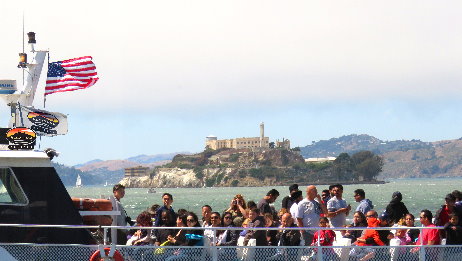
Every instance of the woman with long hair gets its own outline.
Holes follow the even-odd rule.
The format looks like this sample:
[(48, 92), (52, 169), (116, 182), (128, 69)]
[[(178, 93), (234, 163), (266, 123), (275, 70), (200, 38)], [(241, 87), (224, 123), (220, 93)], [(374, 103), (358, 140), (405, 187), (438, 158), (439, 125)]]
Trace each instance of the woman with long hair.
[[(193, 229), (196, 228), (201, 228), (197, 215), (192, 212), (187, 213), (186, 221), (187, 227), (185, 233), (186, 241), (181, 245), (186, 246), (203, 246), (203, 229)], [(201, 248), (194, 249), (196, 248), (182, 248), (175, 251), (174, 255), (170, 256), (165, 260), (171, 261), (175, 260), (176, 261), (182, 260), (186, 261), (190, 260), (194, 257), (196, 258), (201, 256), (201, 252), (205, 250)]]
[[(362, 212), (358, 211), (355, 211), (353, 217), (353, 222), (349, 225), (346, 227), (352, 227), (356, 228), (361, 227), (367, 227), (367, 221), (365, 216)], [(344, 238), (350, 238), (352, 243), (356, 241), (356, 239), (360, 237), (363, 231), (361, 230), (345, 230), (347, 231), (342, 231), (342, 234)]]
[(185, 236), (186, 232), (185, 229), (187, 226), (187, 215), (185, 214), (178, 216), (176, 222), (176, 226), (180, 228), (176, 231), (174, 236), (169, 235), (167, 239), (172, 245), (182, 245), (186, 242), (186, 238)]
[[(237, 244), (237, 240), (239, 235), (239, 231), (237, 230), (222, 230), (224, 231), (220, 231), (218, 235), (217, 246), (236, 246)], [(231, 228), (235, 227), (233, 223), (232, 215), (230, 212), (226, 212), (223, 214), (222, 221), (222, 226)]]
[[(147, 229), (138, 229), (131, 237), (127, 242), (126, 245), (147, 245), (151, 243), (151, 231), (153, 230)], [(142, 227), (151, 227), (152, 225), (152, 221), (150, 213), (146, 211), (143, 211), (143, 212), (139, 214), (136, 220), (136, 222), (137, 226)]]
[[(239, 235), (239, 231), (237, 230), (225, 229), (227, 230), (222, 230), (218, 232), (218, 236), (216, 246), (236, 246)], [(220, 248), (218, 251), (218, 260), (237, 260), (237, 253), (235, 248)], [(233, 221), (231, 212), (224, 212), (222, 219), (222, 226), (228, 228), (235, 228)]]

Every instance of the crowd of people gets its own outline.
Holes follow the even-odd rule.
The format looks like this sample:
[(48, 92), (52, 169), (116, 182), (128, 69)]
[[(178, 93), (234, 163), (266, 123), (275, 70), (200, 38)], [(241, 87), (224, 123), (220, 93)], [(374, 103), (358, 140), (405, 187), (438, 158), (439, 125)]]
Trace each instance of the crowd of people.
[[(356, 189), (353, 196), (358, 205), (354, 211), (343, 197), (343, 186), (335, 183), (319, 194), (315, 185), (306, 186), (305, 196), (296, 183), (289, 187), (289, 195), (283, 198), (281, 208), (277, 209), (273, 204), (280, 195), (279, 191), (272, 189), (258, 202), (246, 201), (243, 195), (237, 194), (230, 201), (229, 207), (224, 210), (216, 211), (209, 205), (202, 206), (201, 220), (196, 213), (181, 209), (175, 211), (172, 207), (174, 196), (166, 192), (162, 196), (162, 205), (154, 205), (139, 214), (135, 221), (138, 228), (126, 232), (120, 229), (118, 244), (136, 245), (177, 246), (192, 246), (203, 245), (206, 237), (211, 244), (218, 246), (236, 246), (239, 240), (246, 246), (251, 239), (256, 246), (331, 246), (339, 237), (351, 239), (352, 245), (363, 246), (379, 246), (390, 245), (391, 240), (402, 245), (439, 245), (444, 238), (447, 245), (462, 245), (462, 193), (456, 190), (446, 195), (443, 206), (433, 213), (425, 208), (419, 214), (420, 222), (425, 229), (412, 229), (415, 225), (415, 218), (402, 201), (403, 197), (399, 190), (393, 193), (390, 202), (383, 211), (377, 211), (362, 189)], [(370, 259), (376, 254), (373, 248), (353, 248), (349, 255), (363, 261)], [(189, 255), (194, 254), (194, 248), (182, 248), (170, 254), (167, 260), (182, 260)], [(123, 210), (120, 200), (125, 194), (124, 186), (117, 184), (112, 190), (121, 210)], [(124, 210), (117, 222), (118, 226), (126, 226), (130, 220)], [(267, 256), (269, 260), (279, 260), (277, 248)], [(169, 229), (144, 229), (140, 227), (165, 227)], [(251, 228), (280, 228), (273, 230), (255, 230)], [(410, 253), (418, 251), (418, 247), (408, 248)], [(352, 222), (347, 224), (347, 217), (351, 217)], [(373, 229), (377, 227), (386, 227), (391, 229)], [(222, 229), (206, 229), (211, 227), (218, 227)], [(435, 229), (436, 225), (445, 229)], [(166, 254), (160, 250), (158, 254)], [(301, 228), (296, 230), (287, 228)], [(333, 249), (323, 248), (328, 251)]]

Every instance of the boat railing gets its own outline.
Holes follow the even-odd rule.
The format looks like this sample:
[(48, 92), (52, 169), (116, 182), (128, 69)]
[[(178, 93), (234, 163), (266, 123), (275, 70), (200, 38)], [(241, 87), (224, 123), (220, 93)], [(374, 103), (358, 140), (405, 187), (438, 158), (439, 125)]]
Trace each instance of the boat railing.
[[(105, 241), (98, 245), (43, 244), (35, 244), (1, 243), (0, 256), (11, 255), (16, 260), (56, 260), (50, 256), (60, 254), (59, 260), (86, 260), (97, 254), (115, 259), (111, 260), (199, 260), (240, 260), (244, 261), (257, 260), (317, 260), (321, 261), (332, 260), (342, 261), (359, 260), (433, 260), (437, 261), (450, 260), (462, 260), (462, 245), (435, 245), (431, 246), (411, 245), (401, 245), (392, 239), (389, 246), (357, 246), (351, 243), (350, 239), (338, 237), (332, 246), (322, 246), (318, 244), (306, 246), (302, 244), (295, 246), (257, 246), (255, 240), (250, 239), (246, 245), (243, 244), (243, 237), (239, 238), (237, 246), (221, 246), (216, 244), (218, 239), (213, 231), (222, 230), (244, 230), (248, 228), (236, 227), (182, 227), (186, 229), (202, 230), (212, 232), (203, 237), (203, 244), (196, 246), (176, 246), (167, 244), (160, 246), (151, 245), (137, 246), (129, 246), (113, 244), (108, 239), (111, 231), (120, 229), (129, 230), (144, 229), (148, 230), (171, 229), (182, 229), (178, 227), (150, 227), (62, 225), (10, 224), (0, 224), (1, 227), (38, 228), (83, 229), (98, 230), (103, 231)], [(331, 228), (337, 233), (342, 230), (362, 230), (366, 229), (383, 230), (410, 229), (443, 229), (443, 227), (376, 227), (372, 228)], [(315, 232), (327, 228), (311, 227), (302, 228), (296, 227), (290, 227), (283, 230), (302, 230)], [(247, 230), (282, 230), (277, 227), (249, 228)], [(81, 258), (76, 258), (77, 254)]]

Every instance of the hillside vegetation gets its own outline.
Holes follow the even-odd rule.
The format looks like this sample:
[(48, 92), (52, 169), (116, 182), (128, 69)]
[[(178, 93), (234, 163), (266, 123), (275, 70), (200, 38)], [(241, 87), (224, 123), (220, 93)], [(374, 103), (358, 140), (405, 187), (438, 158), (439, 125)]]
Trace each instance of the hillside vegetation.
[(453, 177), (462, 175), (462, 139), (432, 142), (425, 142), (418, 140), (411, 140), (383, 141), (371, 136), (362, 134), (364, 135), (351, 135), (315, 142), (310, 145), (301, 148), (301, 153), (305, 158), (314, 157), (322, 157), (336, 155), (343, 152), (350, 153), (354, 153), (363, 150), (369, 150), (383, 157), (384, 163), (383, 171), (379, 178), (401, 178), (424, 177)]

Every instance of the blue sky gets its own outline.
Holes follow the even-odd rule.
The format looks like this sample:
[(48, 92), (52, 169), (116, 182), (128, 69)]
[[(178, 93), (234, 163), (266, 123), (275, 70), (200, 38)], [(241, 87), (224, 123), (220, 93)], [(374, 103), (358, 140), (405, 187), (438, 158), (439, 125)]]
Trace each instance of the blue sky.
[[(52, 147), (61, 152), (57, 162), (72, 165), (95, 159), (122, 159), (141, 154), (155, 154), (182, 151), (198, 152), (203, 149), (205, 137), (210, 134), (223, 138), (258, 136), (260, 122), (265, 122), (265, 133), (272, 141), (288, 137), (294, 146), (305, 146), (314, 141), (355, 133), (372, 135), (383, 140), (410, 139), (431, 141), (462, 138), (461, 96), (462, 70), (462, 36), (459, 32), (462, 22), (460, 14), (462, 3), (458, 1), (338, 1), (329, 3), (325, 1), (205, 1), (110, 1), (83, 1), (68, 7), (60, 1), (46, 0), (39, 3), (28, 1), (14, 3), (7, 1), (0, 3), (2, 12), (0, 33), (3, 37), (1, 42), (0, 79), (21, 79), (21, 72), (16, 67), (17, 55), (22, 49), (22, 14), (25, 14), (25, 31), (36, 31), (37, 49), (49, 49), (52, 62), (91, 54), (101, 80), (91, 89), (47, 96), (47, 110), (69, 114), (69, 135), (42, 139), (41, 148)], [(41, 109), (45, 73), (43, 73), (35, 105)], [(9, 121), (4, 106), (1, 121), (4, 126)]]

